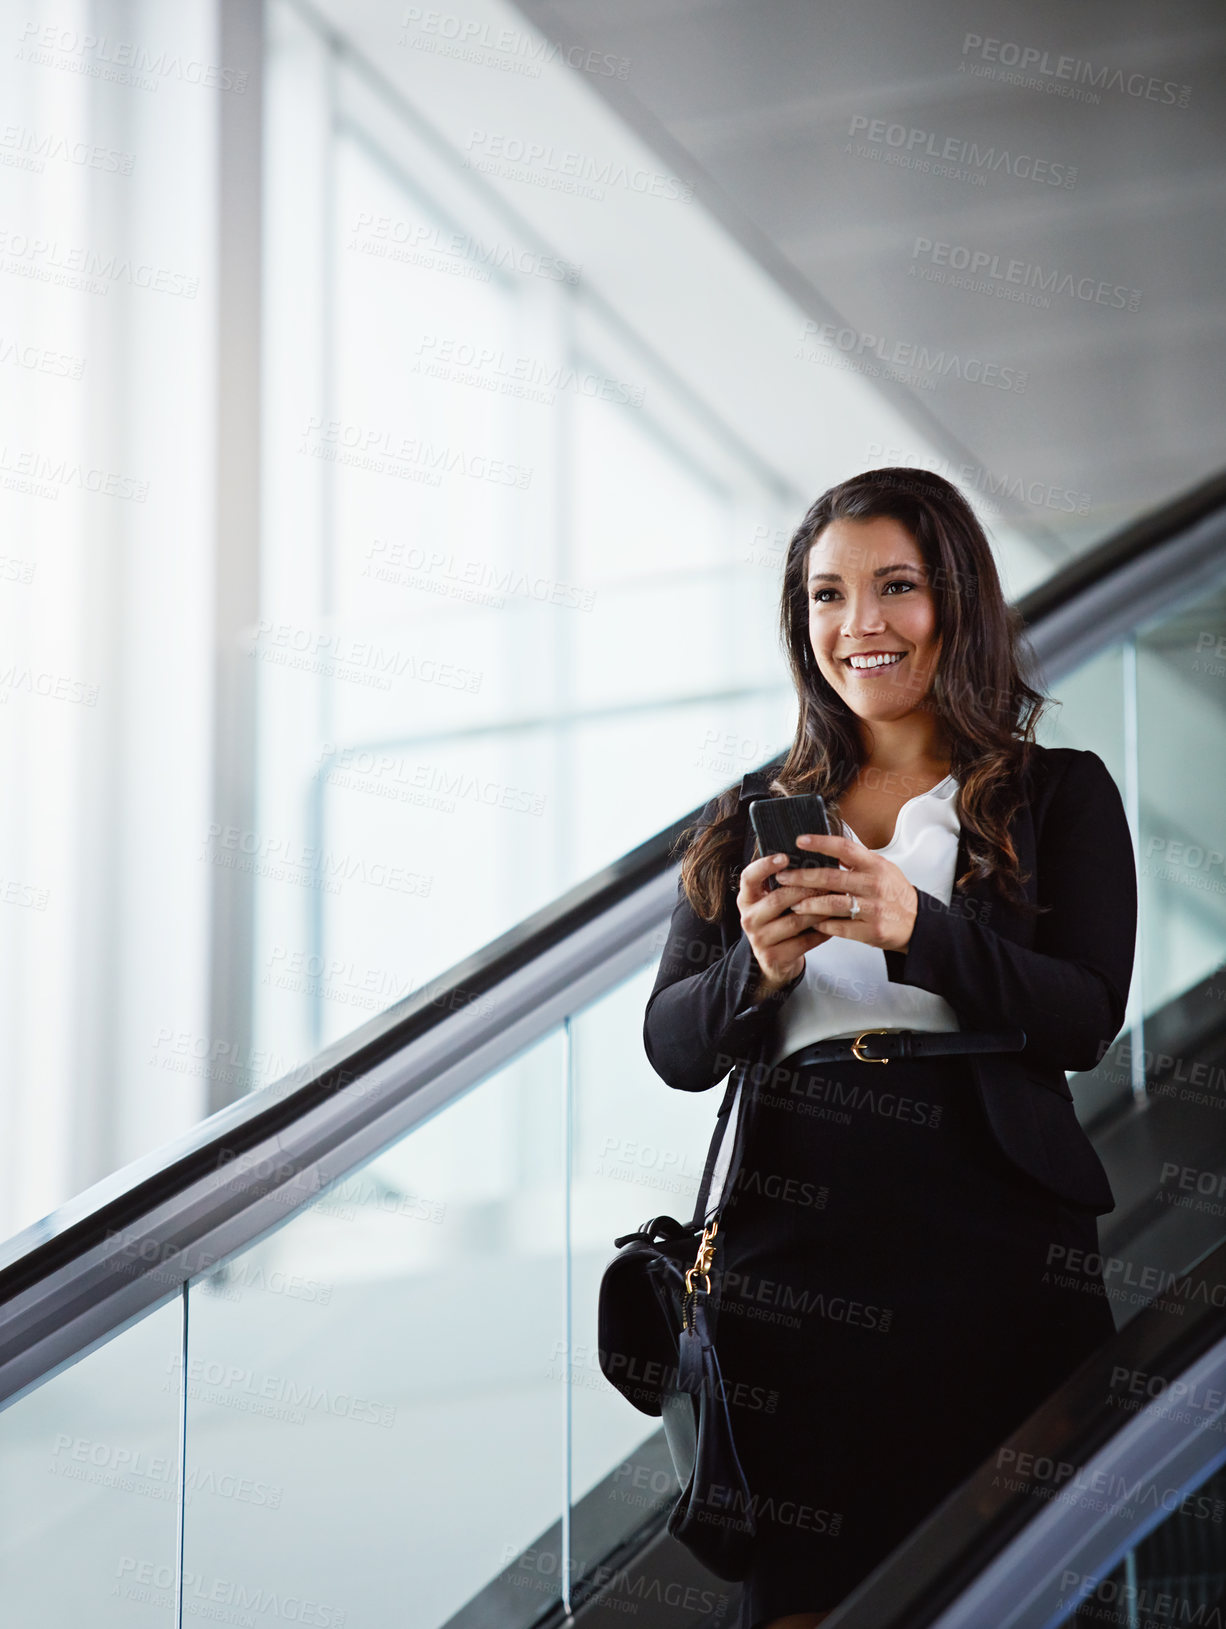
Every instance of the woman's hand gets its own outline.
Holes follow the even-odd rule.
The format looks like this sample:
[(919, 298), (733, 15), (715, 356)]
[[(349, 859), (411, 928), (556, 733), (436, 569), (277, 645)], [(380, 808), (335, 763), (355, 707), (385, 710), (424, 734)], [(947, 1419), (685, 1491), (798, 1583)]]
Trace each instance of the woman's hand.
[[(906, 951), (910, 942), (918, 907), (917, 891), (897, 865), (846, 836), (800, 835), (797, 846), (834, 856), (840, 863), (839, 868), (813, 867), (778, 871), (781, 881), (790, 885), (802, 885), (810, 892), (792, 906), (795, 915), (820, 919), (826, 935), (851, 939), (886, 950)], [(849, 917), (855, 901), (859, 912)]]
[[(786, 861), (785, 855), (768, 855), (751, 862), (741, 872), (737, 901), (742, 925), (762, 973), (757, 1000), (787, 984), (803, 970), (805, 952), (824, 942), (828, 935), (824, 925), (796, 915), (798, 903), (812, 897), (811, 888), (802, 885), (782, 886), (776, 889), (767, 888), (767, 878), (780, 872)], [(793, 914), (784, 914), (791, 906)], [(811, 875), (806, 871), (795, 875)]]

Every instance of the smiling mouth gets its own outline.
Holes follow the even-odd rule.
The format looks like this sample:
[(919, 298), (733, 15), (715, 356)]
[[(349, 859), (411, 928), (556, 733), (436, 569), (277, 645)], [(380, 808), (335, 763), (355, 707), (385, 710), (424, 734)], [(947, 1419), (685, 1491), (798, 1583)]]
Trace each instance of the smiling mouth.
[(871, 653), (863, 656), (854, 655), (840, 660), (854, 672), (868, 672), (879, 671), (896, 666), (907, 656), (905, 652)]

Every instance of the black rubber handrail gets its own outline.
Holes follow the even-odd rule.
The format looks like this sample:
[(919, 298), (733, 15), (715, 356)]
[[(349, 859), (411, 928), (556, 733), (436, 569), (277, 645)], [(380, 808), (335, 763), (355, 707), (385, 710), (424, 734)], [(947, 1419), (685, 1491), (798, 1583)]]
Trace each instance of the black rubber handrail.
[[(1029, 1523), (1046, 1500), (1045, 1485), (1011, 1487), (999, 1467), (1006, 1449), (1081, 1470), (1137, 1416), (1121, 1408), (1120, 1371), (1146, 1378), (1137, 1411), (1178, 1383), (1191, 1367), (1226, 1340), (1226, 1308), (1219, 1304), (1226, 1271), (1225, 1242), (1213, 1249), (1095, 1352), (1008, 1438), (987, 1462), (937, 1509), (841, 1607), (830, 1621), (841, 1629), (923, 1629), (961, 1594)], [(1204, 1429), (1219, 1436), (1207, 1414)]]
[[(416, 991), (281, 1080), (253, 1092), (100, 1183), (0, 1246), (0, 1304), (58, 1269), (216, 1166), (219, 1150), (231, 1158), (255, 1147), (423, 1035), (458, 1003), (484, 996), (559, 940), (600, 918), (607, 910), (675, 865), (677, 842), (701, 811), (696, 808), (433, 980), (430, 993)], [(1223, 473), (1128, 526), (1021, 599), (1017, 606), (1030, 630), (1140, 556), (1157, 549), (1216, 511), (1226, 512), (1226, 477)]]
[(232, 1159), (261, 1144), (425, 1034), (455, 1008), (489, 993), (548, 949), (590, 923), (675, 863), (674, 846), (700, 809), (662, 830), (431, 981), (424, 990), (415, 991), (277, 1082), (257, 1090), (202, 1121), (179, 1138), (158, 1148), (0, 1245), (0, 1303), (125, 1226), (171, 1194), (215, 1168), (219, 1149)]
[[(1217, 1304), (1226, 1275), (1226, 1244), (1221, 1244), (1165, 1288), (1165, 1292), (1088, 1357), (898, 1548), (835, 1609), (829, 1629), (927, 1629), (1047, 1506), (1052, 1489), (1050, 1477), (1002, 1474), (1002, 1466), (1058, 1467), (1061, 1481), (1081, 1473), (1138, 1415), (1121, 1407), (1120, 1373), (1144, 1377), (1144, 1393), (1137, 1410), (1179, 1384), (1190, 1368), (1226, 1340), (1226, 1309)], [(630, 1565), (653, 1561), (660, 1578), (672, 1576), (686, 1555), (665, 1536), (671, 1497), (636, 1532)], [(603, 1624), (602, 1592), (581, 1576), (574, 1580), (575, 1625)], [(490, 1621), (478, 1615), (483, 1596), (476, 1597), (472, 1613), (457, 1614), (448, 1629), (464, 1629)], [(560, 1629), (568, 1620), (556, 1604), (537, 1620), (537, 1629)], [(645, 1458), (658, 1448), (654, 1437), (637, 1450)], [(505, 1571), (514, 1580), (518, 1562)]]
[(1017, 603), (1028, 626), (1033, 626), (1060, 611), (1098, 583), (1195, 526), (1212, 515), (1226, 510), (1226, 472), (1219, 473), (1152, 512), (1145, 514), (1044, 580)]

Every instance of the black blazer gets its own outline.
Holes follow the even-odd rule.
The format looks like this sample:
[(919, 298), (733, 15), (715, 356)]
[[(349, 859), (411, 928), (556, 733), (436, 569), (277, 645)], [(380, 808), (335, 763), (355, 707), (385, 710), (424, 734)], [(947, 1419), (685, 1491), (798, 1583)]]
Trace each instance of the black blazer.
[[(1029, 901), (1052, 908), (1042, 916), (1028, 916), (1000, 898), (989, 882), (954, 888), (949, 905), (919, 889), (917, 918), (908, 950), (884, 952), (889, 978), (943, 996), (965, 1030), (1023, 1029), (1028, 1039), (1021, 1053), (973, 1055), (970, 1060), (987, 1118), (1001, 1149), (1017, 1167), (1063, 1198), (1101, 1214), (1115, 1207), (1107, 1176), (1075, 1113), (1064, 1072), (1092, 1069), (1122, 1027), (1135, 949), (1137, 888), (1133, 846), (1119, 791), (1101, 758), (1090, 750), (1034, 748), (1026, 777), (1025, 798), (1010, 827)], [(760, 972), (735, 905), (737, 873), (718, 923), (704, 922), (680, 889), (644, 1021), (644, 1046), (653, 1068), (669, 1086), (686, 1091), (707, 1091), (742, 1060), (751, 1063), (767, 1057), (778, 1008), (804, 976), (754, 1006), (749, 997)], [(744, 826), (741, 866), (755, 855), (746, 804), (769, 793), (768, 784), (784, 761), (786, 754), (742, 778), (738, 818)], [(955, 878), (968, 867), (965, 832), (959, 842)], [(714, 798), (702, 810), (700, 827), (714, 819)], [(730, 1104), (736, 1078), (730, 1079), (721, 1112)]]

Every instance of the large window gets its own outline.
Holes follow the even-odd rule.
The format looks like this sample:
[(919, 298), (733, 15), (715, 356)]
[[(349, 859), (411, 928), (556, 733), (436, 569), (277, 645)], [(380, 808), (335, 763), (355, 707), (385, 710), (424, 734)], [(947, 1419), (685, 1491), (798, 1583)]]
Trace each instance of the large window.
[[(270, 12), (266, 280), (265, 536), (260, 618), (249, 647), (259, 714), (252, 1026), (255, 1053), (275, 1073), (431, 979), (767, 755), (791, 732), (790, 694), (773, 635), (780, 554), (759, 545), (795, 519), (804, 504), (638, 333), (634, 309), (613, 309), (591, 276), (504, 204), (458, 153), (439, 148), (406, 101), (364, 63), (336, 51), (291, 4)], [(312, 197), (303, 207), (294, 174), (311, 154)]]

